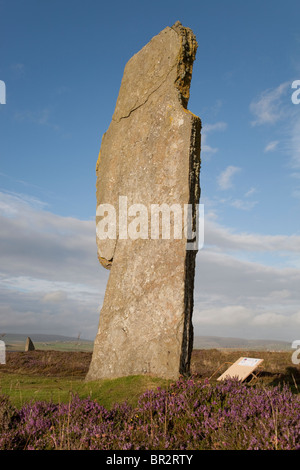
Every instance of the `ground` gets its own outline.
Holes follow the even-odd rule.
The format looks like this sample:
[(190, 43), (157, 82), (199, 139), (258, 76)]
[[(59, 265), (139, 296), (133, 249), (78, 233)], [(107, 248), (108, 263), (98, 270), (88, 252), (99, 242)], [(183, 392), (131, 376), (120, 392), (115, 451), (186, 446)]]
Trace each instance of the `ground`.
[[(134, 405), (140, 394), (146, 390), (160, 386), (167, 386), (171, 382), (159, 378), (144, 376), (136, 376), (87, 383), (84, 381), (91, 359), (92, 352), (76, 351), (37, 350), (30, 352), (7, 352), (6, 364), (0, 366), (0, 393), (7, 394), (17, 407), (30, 400), (49, 400), (63, 402), (69, 400), (71, 394), (78, 394), (81, 398), (90, 396), (109, 408), (115, 403), (126, 400)], [(256, 384), (263, 385), (269, 385), (288, 384), (293, 391), (298, 393), (300, 388), (300, 367), (292, 363), (291, 352), (283, 352), (255, 351), (224, 349), (207, 349), (203, 350), (194, 350), (191, 363), (191, 373), (202, 379), (206, 378), (213, 382), (216, 381), (217, 377), (241, 356), (254, 357), (264, 359), (262, 366), (258, 371), (259, 375)]]

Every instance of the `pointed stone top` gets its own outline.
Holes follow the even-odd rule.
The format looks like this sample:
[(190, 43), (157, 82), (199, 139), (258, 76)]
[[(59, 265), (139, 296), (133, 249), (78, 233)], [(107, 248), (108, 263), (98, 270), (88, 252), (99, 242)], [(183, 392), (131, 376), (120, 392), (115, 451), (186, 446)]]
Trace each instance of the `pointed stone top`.
[(142, 106), (163, 84), (167, 79), (174, 84), (174, 88), (177, 92), (178, 98), (183, 107), (187, 108), (193, 63), (195, 59), (197, 44), (196, 38), (191, 29), (183, 27), (178, 20), (172, 27), (167, 27), (157, 35), (127, 62), (125, 69), (113, 117), (113, 121), (118, 122), (122, 119), (130, 116), (132, 112)]
[(25, 352), (30, 351), (34, 351), (35, 349), (34, 345), (30, 337), (27, 337), (25, 347)]
[(173, 26), (173, 29), (175, 27), (182, 26), (182, 23), (180, 21), (176, 21)]

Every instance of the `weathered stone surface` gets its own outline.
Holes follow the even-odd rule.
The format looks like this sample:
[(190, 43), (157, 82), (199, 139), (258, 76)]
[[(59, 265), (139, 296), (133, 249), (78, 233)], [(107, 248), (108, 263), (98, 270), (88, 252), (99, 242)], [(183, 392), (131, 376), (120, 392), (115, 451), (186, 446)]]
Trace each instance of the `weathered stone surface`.
[[(96, 168), (97, 178), (97, 208), (106, 203), (115, 206), (118, 221), (120, 196), (127, 197), (127, 208), (134, 204), (142, 204), (151, 214), (151, 204), (179, 204), (182, 208), (186, 204), (198, 205), (200, 194), (199, 180), (200, 164), (200, 136), (201, 120), (187, 109), (193, 62), (195, 58), (197, 43), (193, 32), (178, 22), (173, 26), (166, 28), (130, 59), (125, 68), (112, 122), (103, 137)], [(151, 239), (149, 219), (147, 239), (144, 232), (138, 239), (124, 238), (124, 230), (117, 227), (116, 239), (97, 240), (99, 262), (111, 271), (107, 286), (91, 363), (86, 380), (141, 374), (149, 374), (169, 378), (176, 378), (181, 374), (188, 373), (193, 340), (192, 314), (193, 306), (194, 272), (196, 251), (186, 249), (187, 239), (183, 236), (179, 239)], [(137, 218), (128, 216), (128, 230), (130, 222), (137, 223)], [(192, 223), (196, 223), (194, 211)], [(96, 216), (96, 224), (102, 217)], [(171, 236), (173, 222), (171, 216)]]
[(25, 345), (25, 352), (30, 351), (34, 351), (35, 349), (34, 345), (30, 337), (27, 337)]

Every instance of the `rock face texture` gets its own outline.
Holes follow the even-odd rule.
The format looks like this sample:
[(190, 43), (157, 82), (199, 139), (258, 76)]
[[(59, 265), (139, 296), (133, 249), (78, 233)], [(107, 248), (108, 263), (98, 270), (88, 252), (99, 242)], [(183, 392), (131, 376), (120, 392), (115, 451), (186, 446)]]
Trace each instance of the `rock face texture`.
[[(188, 374), (193, 343), (193, 329), (192, 322), (194, 277), (196, 250), (187, 249), (187, 239), (184, 235), (185, 218), (181, 227), (174, 209), (188, 205), (193, 208), (191, 218), (193, 231), (197, 225), (195, 206), (199, 203), (200, 143), (201, 120), (187, 109), (192, 70), (197, 47), (196, 39), (192, 31), (178, 23), (166, 28), (130, 59), (126, 65), (112, 121), (103, 138), (96, 167), (97, 179), (97, 207), (96, 224), (104, 220), (108, 213), (100, 210), (107, 203), (115, 208), (116, 231), (109, 231), (109, 238), (105, 239), (97, 232), (98, 257), (101, 264), (110, 271), (91, 363), (86, 380), (93, 380), (131, 375), (146, 374), (175, 379), (181, 374)], [(159, 236), (155, 235), (154, 224), (158, 220), (151, 216), (154, 204), (170, 208), (170, 237), (163, 235), (161, 218)]]

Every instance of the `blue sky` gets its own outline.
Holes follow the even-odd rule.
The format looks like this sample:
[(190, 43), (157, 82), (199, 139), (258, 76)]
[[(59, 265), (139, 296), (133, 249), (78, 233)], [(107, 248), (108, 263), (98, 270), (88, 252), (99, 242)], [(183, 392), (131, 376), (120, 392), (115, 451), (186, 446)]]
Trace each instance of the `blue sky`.
[(196, 334), (294, 340), (300, 336), (300, 229), (300, 106), (292, 103), (292, 82), (300, 79), (300, 61), (299, 2), (292, 0), (265, 0), (246, 2), (231, 0), (191, 1), (187, 4), (176, 0), (113, 2), (94, 0), (0, 0), (0, 79), (6, 83), (6, 105), (0, 105), (0, 330), (6, 332), (40, 332), (95, 336), (108, 273), (98, 265), (95, 244), (95, 167), (102, 136), (110, 124), (126, 62), (155, 35), (178, 20), (194, 31), (199, 45), (194, 66), (189, 109), (203, 120), (202, 138), (201, 201), (205, 207), (205, 246), (197, 255), (194, 323)]

